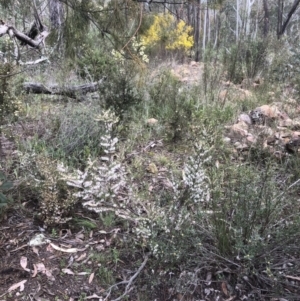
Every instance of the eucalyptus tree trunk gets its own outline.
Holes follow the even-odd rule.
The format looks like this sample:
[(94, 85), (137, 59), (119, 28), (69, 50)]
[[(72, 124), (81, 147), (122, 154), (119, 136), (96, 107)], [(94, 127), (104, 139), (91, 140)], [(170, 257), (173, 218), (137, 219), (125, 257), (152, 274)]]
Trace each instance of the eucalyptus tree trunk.
[(211, 10), (207, 7), (207, 41), (208, 45), (210, 44), (211, 36), (211, 29), (210, 14)]
[(239, 11), (240, 7), (239, 9), (239, 1), (241, 0), (236, 0), (236, 42), (238, 42), (239, 38), (239, 22), (240, 18)]
[(63, 7), (62, 3), (58, 0), (49, 0), (48, 5), (49, 5), (49, 9), (51, 26), (52, 29), (58, 29), (62, 26), (63, 22)]
[(201, 0), (198, 0), (197, 3), (196, 8), (194, 4), (195, 23), (195, 38), (194, 36), (196, 52), (195, 55), (195, 61), (199, 61), (200, 59), (200, 38), (201, 20), (201, 13), (200, 8), (201, 4)]
[(277, 37), (279, 38), (281, 34), (282, 28), (283, 12), (283, 0), (278, 0), (277, 17)]
[(263, 32), (264, 37), (267, 37), (269, 33), (269, 21), (270, 17), (269, 13), (268, 0), (263, 0), (264, 19), (264, 23)]
[(219, 37), (221, 24), (220, 13), (219, 13), (215, 15), (215, 22), (214, 20), (215, 26), (215, 39), (213, 48), (215, 49), (217, 48), (218, 50), (219, 44)]
[(206, 47), (206, 42), (207, 26), (207, 14), (208, 8), (206, 3), (206, 5), (204, 18), (203, 31), (203, 37), (202, 46), (202, 50), (205, 51)]
[(62, 48), (62, 46), (65, 42), (63, 36), (63, 32), (64, 12), (64, 4), (58, 0), (48, 0), (48, 2), (49, 16), (51, 29), (54, 34), (52, 41), (54, 42), (54, 38), (56, 40), (55, 45), (56, 51), (60, 51)]
[(245, 11), (245, 17), (244, 15), (246, 23), (245, 26), (245, 33), (247, 37), (250, 33), (251, 21), (251, 13), (252, 7), (255, 2), (255, 0), (247, 0), (245, 4), (246, 4)]

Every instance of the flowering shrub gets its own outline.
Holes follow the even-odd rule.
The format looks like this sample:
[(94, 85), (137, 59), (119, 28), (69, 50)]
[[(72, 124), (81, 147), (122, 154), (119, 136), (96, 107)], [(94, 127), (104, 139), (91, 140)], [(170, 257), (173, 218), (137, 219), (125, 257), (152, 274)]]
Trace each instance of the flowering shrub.
[[(130, 42), (128, 46), (130, 47), (132, 51), (131, 55), (136, 55), (138, 59), (139, 59), (145, 63), (149, 63), (149, 59), (145, 52), (146, 47), (139, 41), (134, 37), (133, 37)], [(119, 63), (124, 63), (126, 55), (124, 50), (116, 51), (118, 50), (113, 49), (111, 52), (112, 55), (115, 60)]]
[(118, 122), (118, 118), (115, 114), (108, 110), (97, 116), (96, 120), (104, 124), (105, 128), (105, 132), (101, 137), (101, 141), (100, 145), (103, 149), (104, 155), (100, 157), (100, 161), (88, 161), (88, 165), (84, 172), (77, 170), (74, 174), (70, 174), (67, 168), (60, 164), (59, 170), (65, 179), (68, 186), (78, 189), (78, 192), (73, 195), (83, 201), (83, 206), (92, 211), (98, 212), (107, 211), (113, 211), (117, 214), (123, 212), (126, 207), (127, 209), (130, 198), (130, 191), (127, 178), (124, 166), (115, 159), (116, 147), (118, 140), (116, 137), (112, 137), (112, 125)]
[(143, 37), (142, 35), (141, 41), (145, 46), (149, 48), (160, 44), (164, 46), (168, 50), (179, 50), (185, 52), (185, 53), (192, 48), (194, 44), (194, 40), (192, 34), (193, 28), (185, 23), (183, 20), (179, 21), (176, 25), (176, 21), (173, 15), (167, 14), (159, 14), (154, 16), (154, 20), (153, 23)]

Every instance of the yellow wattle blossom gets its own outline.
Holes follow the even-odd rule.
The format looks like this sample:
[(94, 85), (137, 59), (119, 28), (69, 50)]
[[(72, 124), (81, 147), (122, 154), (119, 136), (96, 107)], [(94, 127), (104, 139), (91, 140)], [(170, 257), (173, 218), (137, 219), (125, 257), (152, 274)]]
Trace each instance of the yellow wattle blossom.
[(171, 32), (171, 37), (173, 37), (172, 42), (167, 45), (166, 49), (174, 50), (179, 49), (186, 51), (190, 49), (194, 44), (194, 40), (192, 35), (191, 35), (193, 28), (190, 26), (186, 25), (186, 24), (182, 19), (177, 25), (175, 29)]
[(177, 23), (174, 17), (170, 14), (159, 14), (154, 16), (154, 20), (153, 23), (148, 30), (145, 35), (142, 36), (141, 41), (146, 47), (151, 47), (156, 46), (160, 44), (164, 46), (167, 50), (182, 50), (186, 52), (194, 46), (194, 40), (192, 35), (193, 27), (189, 26), (182, 20)]

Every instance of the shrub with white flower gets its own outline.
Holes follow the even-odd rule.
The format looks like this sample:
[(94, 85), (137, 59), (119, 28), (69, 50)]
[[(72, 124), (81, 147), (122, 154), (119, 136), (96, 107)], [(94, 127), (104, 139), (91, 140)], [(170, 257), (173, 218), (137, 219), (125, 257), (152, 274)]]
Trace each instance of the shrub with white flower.
[(212, 158), (208, 154), (210, 150), (204, 150), (200, 144), (195, 145), (196, 155), (189, 157), (188, 161), (185, 165), (183, 175), (183, 180), (189, 195), (189, 200), (193, 203), (198, 203), (208, 201), (210, 196), (209, 189), (209, 180), (205, 173), (204, 164), (208, 162)]
[(103, 149), (104, 155), (98, 160), (93, 161), (89, 160), (86, 168), (84, 172), (77, 170), (74, 175), (68, 174), (64, 168), (60, 168), (60, 172), (65, 172), (65, 176), (68, 186), (79, 188), (79, 191), (73, 195), (79, 198), (83, 201), (83, 206), (90, 210), (97, 212), (105, 211), (119, 208), (120, 209), (125, 208), (129, 199), (128, 195), (130, 190), (127, 186), (126, 174), (124, 166), (115, 159), (116, 145), (118, 141), (117, 137), (112, 137), (112, 127), (114, 123), (118, 122), (118, 119), (112, 111), (105, 111), (94, 119), (100, 122), (103, 122), (105, 126), (105, 134), (101, 137), (101, 141), (100, 145)]
[[(145, 63), (149, 63), (149, 59), (147, 55), (145, 52), (146, 47), (139, 41), (135, 38), (137, 37), (133, 37), (130, 41), (129, 45), (127, 46), (130, 48), (129, 53), (130, 56), (134, 55), (135, 56), (140, 60)], [(120, 63), (124, 63), (126, 59), (126, 52), (122, 49), (118, 51), (118, 50), (113, 49), (111, 52), (112, 55), (116, 61)]]

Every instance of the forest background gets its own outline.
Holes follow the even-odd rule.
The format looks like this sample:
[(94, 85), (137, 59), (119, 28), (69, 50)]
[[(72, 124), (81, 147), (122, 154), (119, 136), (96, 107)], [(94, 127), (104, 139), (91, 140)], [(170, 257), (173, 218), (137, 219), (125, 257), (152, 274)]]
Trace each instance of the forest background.
[(6, 300), (176, 300), (300, 300), (299, 197), (300, 95), (299, 0), (192, 0), (188, 1), (170, 0), (145, 1), (123, 0), (1, 0), (0, 7), (0, 207), (1, 211), (0, 238), (0, 296)]

